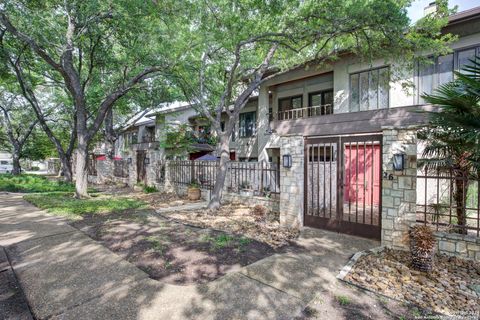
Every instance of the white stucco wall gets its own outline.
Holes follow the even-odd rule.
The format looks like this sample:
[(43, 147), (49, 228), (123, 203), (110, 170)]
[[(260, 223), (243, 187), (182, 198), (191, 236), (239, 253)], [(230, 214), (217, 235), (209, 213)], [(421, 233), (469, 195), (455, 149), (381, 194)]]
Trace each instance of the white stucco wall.
[[(249, 101), (242, 110), (241, 113), (256, 111), (256, 131), (254, 135), (250, 137), (240, 137), (239, 132), (239, 120), (237, 120), (235, 128), (235, 141), (231, 140), (229, 146), (231, 151), (235, 151), (237, 159), (242, 158), (258, 158), (258, 141), (257, 137), (262, 129), (262, 128), (259, 124), (261, 118), (269, 120), (266, 114), (261, 114), (258, 109), (258, 100)], [(226, 115), (224, 118), (226, 119)]]

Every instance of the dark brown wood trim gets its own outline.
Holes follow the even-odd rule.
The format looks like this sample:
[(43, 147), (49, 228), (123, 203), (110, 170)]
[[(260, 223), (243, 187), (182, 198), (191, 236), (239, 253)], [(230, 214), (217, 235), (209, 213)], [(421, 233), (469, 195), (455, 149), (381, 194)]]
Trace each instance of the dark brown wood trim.
[(279, 135), (296, 134), (300, 134), (306, 136), (312, 136), (335, 135), (380, 132), (383, 126), (400, 126), (423, 125), (428, 123), (428, 113), (417, 112), (427, 109), (423, 106), (411, 106), (409, 107), (399, 107), (387, 109), (347, 113), (341, 113), (325, 115), (316, 117), (296, 119), (294, 120), (274, 121), (272, 127)]

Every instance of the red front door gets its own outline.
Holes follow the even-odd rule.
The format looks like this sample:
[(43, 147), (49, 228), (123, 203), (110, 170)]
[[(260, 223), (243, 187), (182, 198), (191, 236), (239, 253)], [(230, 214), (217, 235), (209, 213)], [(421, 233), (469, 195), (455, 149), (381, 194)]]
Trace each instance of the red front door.
[(376, 145), (359, 143), (344, 144), (344, 158), (345, 168), (344, 179), (345, 183), (344, 188), (344, 202), (355, 203), (363, 205), (379, 205), (380, 199), (380, 172), (379, 168), (380, 164), (380, 145)]

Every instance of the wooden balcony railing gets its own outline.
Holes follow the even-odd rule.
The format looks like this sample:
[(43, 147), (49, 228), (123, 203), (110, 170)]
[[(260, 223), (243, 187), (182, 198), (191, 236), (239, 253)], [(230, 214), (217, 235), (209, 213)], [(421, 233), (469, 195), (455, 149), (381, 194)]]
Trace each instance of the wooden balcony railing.
[(313, 106), (309, 107), (286, 110), (278, 112), (278, 120), (282, 121), (283, 120), (289, 120), (302, 118), (306, 118), (320, 116), (324, 115), (333, 114), (333, 105), (329, 104), (325, 104), (327, 105)]

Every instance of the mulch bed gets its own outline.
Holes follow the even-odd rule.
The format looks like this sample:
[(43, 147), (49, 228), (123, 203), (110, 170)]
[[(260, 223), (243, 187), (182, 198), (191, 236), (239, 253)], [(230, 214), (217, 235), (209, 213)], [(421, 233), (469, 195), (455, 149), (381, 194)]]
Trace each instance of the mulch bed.
[(270, 245), (238, 235), (185, 225), (156, 216), (153, 211), (145, 210), (131, 210), (126, 212), (104, 215), (99, 214), (84, 216), (82, 220), (70, 222), (72, 226), (76, 227), (149, 274), (151, 278), (167, 283), (181, 284), (204, 283), (215, 279), (229, 272), (235, 271), (244, 266), (271, 255), (279, 251)]
[(269, 245), (274, 248), (278, 248), (290, 245), (292, 240), (296, 239), (299, 234), (299, 229), (287, 229), (280, 226), (278, 213), (269, 212), (261, 216), (255, 215), (252, 207), (236, 203), (231, 203), (222, 206), (219, 210), (212, 211), (204, 210), (174, 211), (162, 214), (170, 218), (186, 223), (204, 228), (211, 228), (237, 234), (242, 234), (248, 237)]
[(456, 316), (467, 319), (480, 317), (480, 263), (474, 261), (440, 255), (436, 255), (434, 271), (427, 273), (417, 271), (411, 268), (411, 258), (409, 252), (386, 249), (379, 253), (371, 253), (360, 258), (344, 280), (348, 281), (393, 298), (407, 301), (439, 313)]

